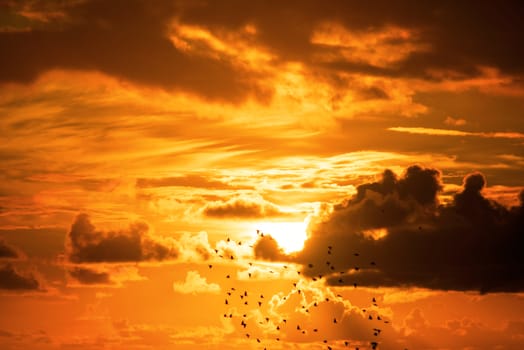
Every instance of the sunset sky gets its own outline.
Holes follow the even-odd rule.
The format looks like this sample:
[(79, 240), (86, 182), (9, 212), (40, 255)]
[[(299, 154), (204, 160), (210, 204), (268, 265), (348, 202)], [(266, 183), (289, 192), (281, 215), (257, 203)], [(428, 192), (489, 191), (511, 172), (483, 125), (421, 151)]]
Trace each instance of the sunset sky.
[(396, 1), (70, 0), (0, 0), (0, 349), (94, 349), (135, 350), (152, 349), (522, 349), (524, 342), (524, 7), (523, 1)]

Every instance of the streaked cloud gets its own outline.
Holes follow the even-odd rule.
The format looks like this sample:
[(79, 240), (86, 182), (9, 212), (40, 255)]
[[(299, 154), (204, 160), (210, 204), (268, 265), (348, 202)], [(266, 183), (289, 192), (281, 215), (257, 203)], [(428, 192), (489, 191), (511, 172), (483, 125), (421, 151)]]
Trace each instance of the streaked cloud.
[(420, 127), (391, 127), (387, 130), (415, 134), (431, 135), (440, 136), (473, 136), (487, 138), (497, 138), (520, 139), (524, 139), (524, 133), (512, 132), (470, 132), (457, 130), (447, 129), (439, 129)]

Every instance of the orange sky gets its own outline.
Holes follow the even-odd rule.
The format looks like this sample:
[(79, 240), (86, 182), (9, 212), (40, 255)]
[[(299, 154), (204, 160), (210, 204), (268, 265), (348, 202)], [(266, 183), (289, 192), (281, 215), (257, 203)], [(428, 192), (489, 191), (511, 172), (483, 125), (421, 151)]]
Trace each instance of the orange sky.
[(524, 237), (524, 83), (524, 9), (521, 2), (303, 1), (201, 1), (3, 0), (0, 9), (0, 349), (373, 349), (417, 349), (520, 349), (524, 343)]

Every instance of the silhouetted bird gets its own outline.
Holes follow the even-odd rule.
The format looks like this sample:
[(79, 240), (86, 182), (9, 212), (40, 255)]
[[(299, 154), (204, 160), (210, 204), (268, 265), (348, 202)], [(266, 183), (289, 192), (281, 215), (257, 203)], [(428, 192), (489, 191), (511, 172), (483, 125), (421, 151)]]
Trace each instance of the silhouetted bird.
[(334, 318), (333, 321), (334, 324), (338, 323), (337, 322), (336, 318)]
[(313, 268), (313, 264), (309, 263), (308, 266), (309, 268)]
[(210, 269), (214, 266), (210, 264), (210, 265), (207, 266), (209, 267)]

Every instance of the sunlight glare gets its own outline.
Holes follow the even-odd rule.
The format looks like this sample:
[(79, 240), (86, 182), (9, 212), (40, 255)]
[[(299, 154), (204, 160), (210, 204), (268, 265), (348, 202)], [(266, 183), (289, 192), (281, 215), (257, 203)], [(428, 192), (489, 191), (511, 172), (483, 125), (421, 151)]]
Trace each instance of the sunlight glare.
[(257, 224), (256, 228), (265, 234), (269, 234), (274, 238), (285, 253), (289, 253), (298, 251), (302, 249), (307, 238), (306, 227), (307, 229), (307, 221), (301, 221), (299, 222), (266, 222)]

